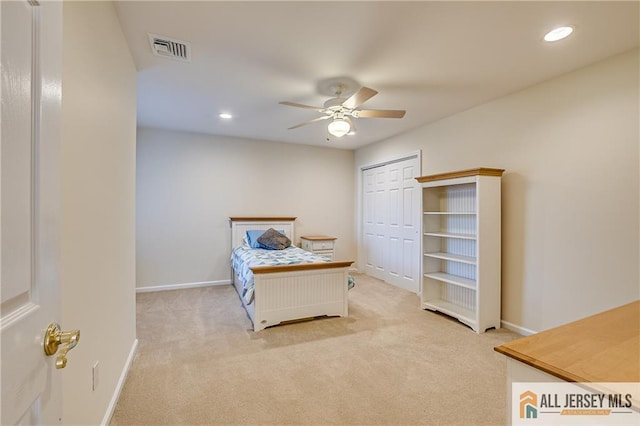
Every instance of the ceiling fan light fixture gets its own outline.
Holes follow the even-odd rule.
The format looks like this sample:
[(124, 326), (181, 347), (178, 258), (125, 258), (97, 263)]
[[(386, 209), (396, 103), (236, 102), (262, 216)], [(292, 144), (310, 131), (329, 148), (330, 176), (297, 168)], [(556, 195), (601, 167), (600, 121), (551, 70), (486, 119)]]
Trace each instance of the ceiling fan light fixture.
[(351, 129), (350, 123), (343, 119), (337, 118), (328, 124), (328, 132), (332, 135), (339, 138), (347, 134)]

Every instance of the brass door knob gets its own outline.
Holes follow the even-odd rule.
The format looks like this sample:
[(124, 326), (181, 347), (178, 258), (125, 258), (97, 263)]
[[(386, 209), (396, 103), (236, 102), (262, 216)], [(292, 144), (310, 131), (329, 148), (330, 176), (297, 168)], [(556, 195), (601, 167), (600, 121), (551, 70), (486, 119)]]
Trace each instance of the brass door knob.
[(65, 367), (67, 363), (67, 352), (76, 346), (80, 337), (80, 330), (74, 330), (67, 332), (61, 331), (60, 327), (57, 323), (53, 322), (46, 329), (43, 345), (45, 354), (49, 356), (56, 354), (60, 345), (63, 345), (56, 359), (56, 368), (61, 369)]

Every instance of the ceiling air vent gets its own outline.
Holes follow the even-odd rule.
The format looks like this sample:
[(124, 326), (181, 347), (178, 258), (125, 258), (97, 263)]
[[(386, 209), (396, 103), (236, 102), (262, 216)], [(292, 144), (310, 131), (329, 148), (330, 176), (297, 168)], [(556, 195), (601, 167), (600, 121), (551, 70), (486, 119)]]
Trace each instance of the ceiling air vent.
[(151, 47), (153, 53), (158, 56), (187, 62), (191, 62), (191, 43), (178, 40), (163, 36), (152, 34), (148, 34)]

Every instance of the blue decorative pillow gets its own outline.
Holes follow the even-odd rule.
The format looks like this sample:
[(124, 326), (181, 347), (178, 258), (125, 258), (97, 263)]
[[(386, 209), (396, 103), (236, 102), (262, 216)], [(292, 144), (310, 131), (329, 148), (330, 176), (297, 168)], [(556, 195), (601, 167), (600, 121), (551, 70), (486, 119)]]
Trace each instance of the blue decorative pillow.
[(258, 238), (266, 231), (264, 230), (247, 230), (245, 233), (247, 244), (252, 248), (262, 248), (258, 242)]
[(277, 231), (272, 228), (270, 228), (261, 235), (257, 240), (257, 241), (263, 248), (275, 250), (282, 250), (290, 246), (291, 242), (289, 238), (281, 233)]

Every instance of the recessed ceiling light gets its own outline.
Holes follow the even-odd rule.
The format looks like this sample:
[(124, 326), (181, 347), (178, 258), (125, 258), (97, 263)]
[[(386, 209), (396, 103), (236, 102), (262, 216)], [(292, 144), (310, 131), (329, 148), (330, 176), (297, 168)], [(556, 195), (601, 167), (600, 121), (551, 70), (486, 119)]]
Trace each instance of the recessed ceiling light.
[(574, 28), (570, 26), (563, 26), (554, 29), (550, 31), (544, 36), (544, 40), (548, 42), (552, 42), (560, 40), (565, 38), (569, 36), (573, 32)]
[(219, 116), (219, 118), (224, 119), (231, 119), (233, 116), (231, 114), (227, 113), (220, 113)]

